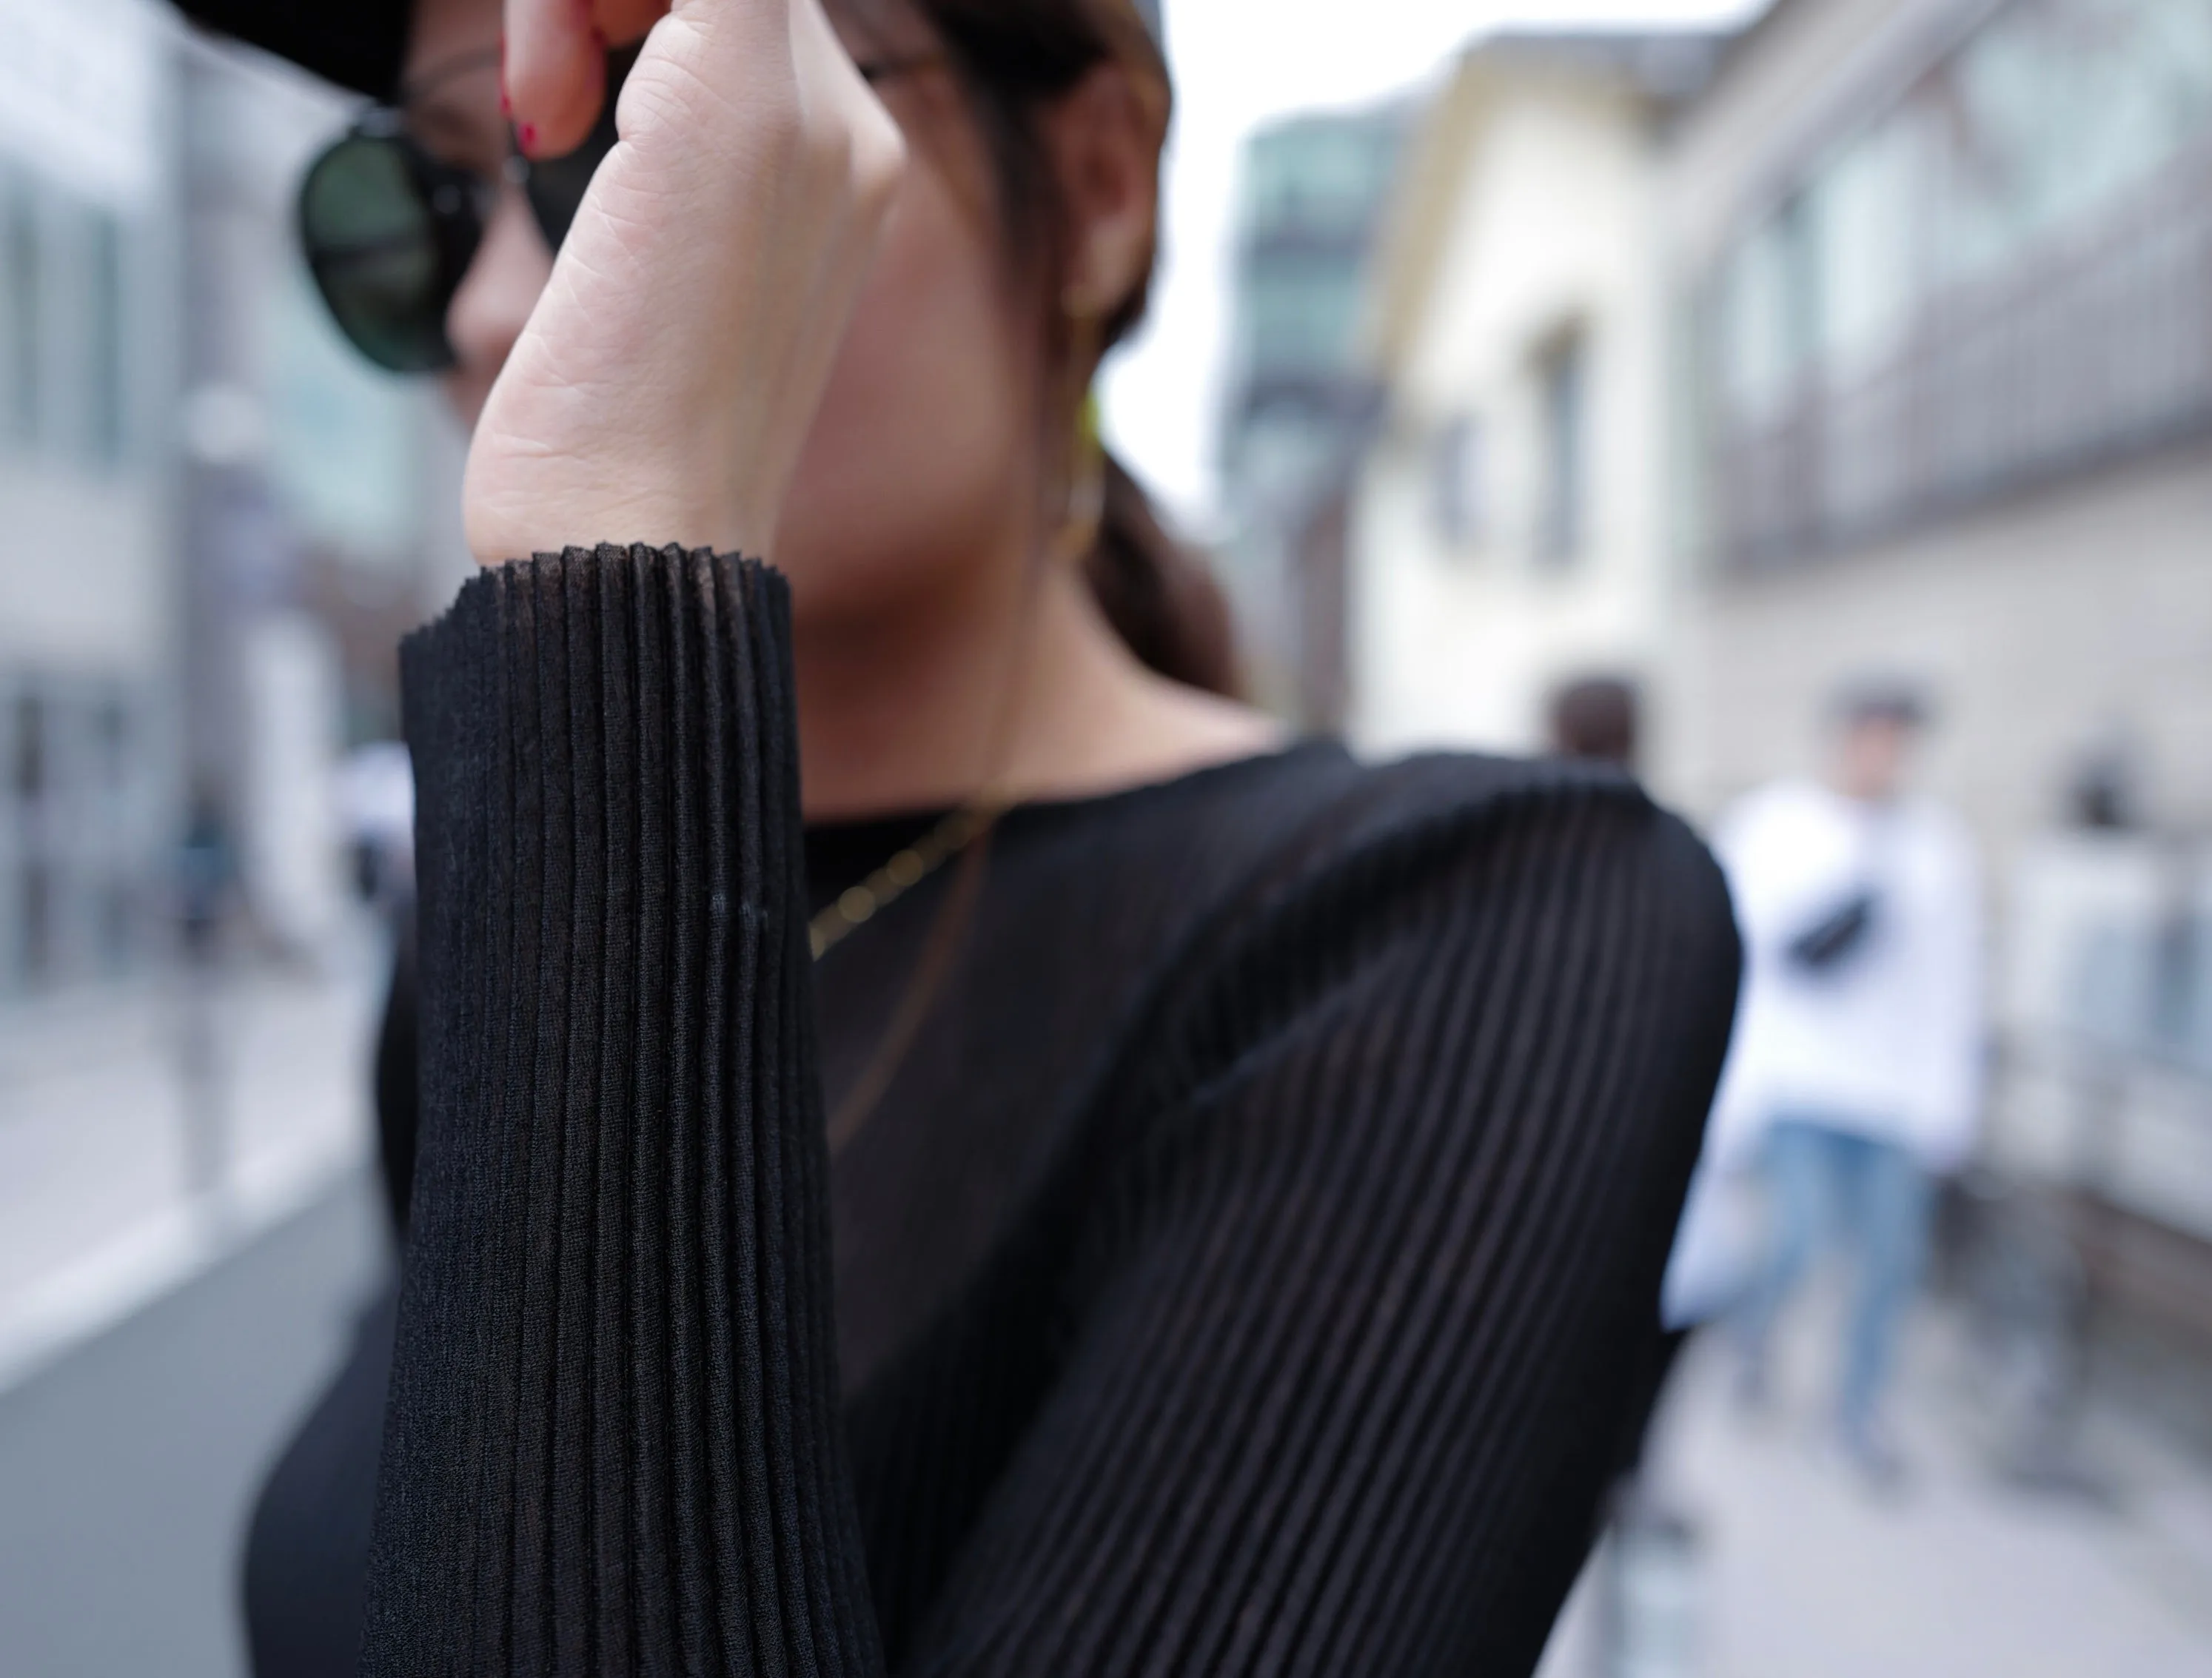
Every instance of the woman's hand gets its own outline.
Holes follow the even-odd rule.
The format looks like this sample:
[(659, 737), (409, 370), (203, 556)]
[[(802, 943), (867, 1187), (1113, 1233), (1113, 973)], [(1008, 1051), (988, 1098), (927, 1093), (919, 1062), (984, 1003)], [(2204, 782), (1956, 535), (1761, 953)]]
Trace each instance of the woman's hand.
[(577, 145), (594, 123), (605, 89), (606, 45), (648, 37), (619, 99), (619, 143), (599, 172), (530, 321), (487, 402), (470, 458), (465, 502), (471, 548), (485, 564), (599, 541), (682, 544), (763, 554), (905, 161), (899, 131), (853, 66), (816, 0), (507, 0), (507, 93), (526, 150), (553, 156)]

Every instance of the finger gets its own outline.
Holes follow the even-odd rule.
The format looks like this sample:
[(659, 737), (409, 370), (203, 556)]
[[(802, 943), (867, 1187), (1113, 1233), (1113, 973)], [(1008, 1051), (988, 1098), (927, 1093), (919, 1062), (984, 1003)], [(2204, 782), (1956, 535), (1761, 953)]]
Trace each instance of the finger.
[(599, 29), (608, 42), (616, 46), (628, 46), (643, 39), (659, 18), (670, 11), (669, 0), (596, 0), (594, 14)]
[(596, 122), (605, 94), (606, 46), (588, 0), (505, 0), (504, 92), (520, 144), (526, 155), (547, 157), (562, 155), (583, 143)]
[[(788, 39), (790, 10), (795, 0), (673, 0), (668, 9), (702, 55), (699, 64), (713, 63), (726, 74), (743, 63), (747, 54), (757, 53)], [(779, 52), (775, 58), (754, 61), (756, 70), (787, 65), (787, 56)]]

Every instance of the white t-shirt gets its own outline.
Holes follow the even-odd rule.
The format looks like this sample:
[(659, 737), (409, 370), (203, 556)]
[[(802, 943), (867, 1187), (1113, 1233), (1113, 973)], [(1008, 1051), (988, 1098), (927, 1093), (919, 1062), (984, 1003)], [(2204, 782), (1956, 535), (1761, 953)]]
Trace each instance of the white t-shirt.
[[(1729, 879), (1747, 958), (1735, 1037), (1663, 1286), (1662, 1317), (1674, 1328), (1704, 1322), (1736, 1302), (1761, 1250), (1761, 1216), (1744, 1170), (1775, 1118), (1795, 1115), (1909, 1146), (1930, 1170), (1951, 1170), (1972, 1152), (1983, 1094), (1981, 891), (1971, 844), (1961, 826), (1938, 808), (1917, 802), (1870, 806), (1809, 782), (1785, 782), (1751, 795), (1727, 816), (1714, 841)], [(1865, 891), (1876, 903), (1862, 943), (1821, 973), (1790, 958), (1788, 946)]]
[[(1971, 1154), (1979, 1122), (1984, 1047), (1981, 886), (1971, 842), (1960, 823), (1922, 800), (1869, 805), (1807, 781), (1777, 784), (1747, 798), (1722, 822), (1714, 846), (1729, 878), (1746, 951), (1745, 978), (1734, 1043), (1716, 1106), (1709, 1146), (1723, 1165), (1745, 1154), (1775, 1117), (1796, 1115), (1910, 1147), (1931, 1170), (1952, 1170)], [(1865, 891), (1875, 903), (1868, 930), (1856, 946), (1824, 971), (1791, 958), (1789, 946)]]

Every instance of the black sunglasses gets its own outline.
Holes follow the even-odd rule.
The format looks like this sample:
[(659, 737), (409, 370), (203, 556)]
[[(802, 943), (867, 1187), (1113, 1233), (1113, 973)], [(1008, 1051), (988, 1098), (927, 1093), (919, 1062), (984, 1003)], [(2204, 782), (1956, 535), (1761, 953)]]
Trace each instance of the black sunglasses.
[[(408, 133), (402, 108), (380, 106), (368, 112), (309, 166), (300, 191), (297, 222), (307, 264), (330, 313), (347, 338), (372, 362), (397, 374), (447, 371), (457, 362), (445, 327), (449, 308), (477, 255), (495, 206), (498, 185), (483, 174), (440, 160)], [(593, 175), (617, 143), (616, 97), (638, 53), (634, 47), (611, 58), (605, 106), (599, 123), (582, 146), (561, 159), (530, 160), (514, 149), (506, 165), (506, 178), (520, 185), (550, 246), (557, 252), (572, 225)], [(873, 84), (942, 62), (939, 54), (927, 53), (861, 64), (860, 73)], [(456, 62), (412, 94), (416, 98), (453, 76), (497, 64), (496, 50)]]
[[(382, 106), (370, 110), (311, 165), (301, 184), (298, 228), (307, 266), (334, 319), (350, 342), (374, 363), (398, 374), (420, 374), (449, 369), (456, 360), (446, 334), (446, 314), (478, 251), (495, 205), (497, 185), (483, 175), (438, 159), (407, 131), (403, 109)], [(615, 94), (636, 54), (618, 54), (610, 66), (609, 94), (599, 123), (582, 146), (565, 157), (535, 161), (513, 151), (506, 166), (507, 178), (521, 185), (539, 228), (556, 251), (565, 237), (595, 170), (616, 143)], [(495, 50), (457, 61), (413, 93), (416, 98), (454, 76), (497, 65)]]

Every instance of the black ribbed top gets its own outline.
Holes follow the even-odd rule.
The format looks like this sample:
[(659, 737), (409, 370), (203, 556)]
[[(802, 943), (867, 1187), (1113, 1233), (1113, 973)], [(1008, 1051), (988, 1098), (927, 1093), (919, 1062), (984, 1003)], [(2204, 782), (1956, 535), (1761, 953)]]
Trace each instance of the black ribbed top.
[(408, 719), (421, 784), (424, 1120), (379, 1494), (365, 1673), (398, 1675), (1526, 1674), (1583, 1557), (1655, 1327), (1659, 1275), (1729, 1031), (1738, 957), (1723, 885), (1701, 847), (1624, 779), (1583, 769), (1443, 757), (1372, 770), (1317, 745), (1109, 798), (1017, 810), (994, 838), (958, 954), (887, 1095), (833, 1167), (823, 1116), (870, 1055), (957, 882), (947, 870), (811, 965), (783, 583), (768, 570), (708, 555), (601, 549), (488, 573), (405, 652)]

